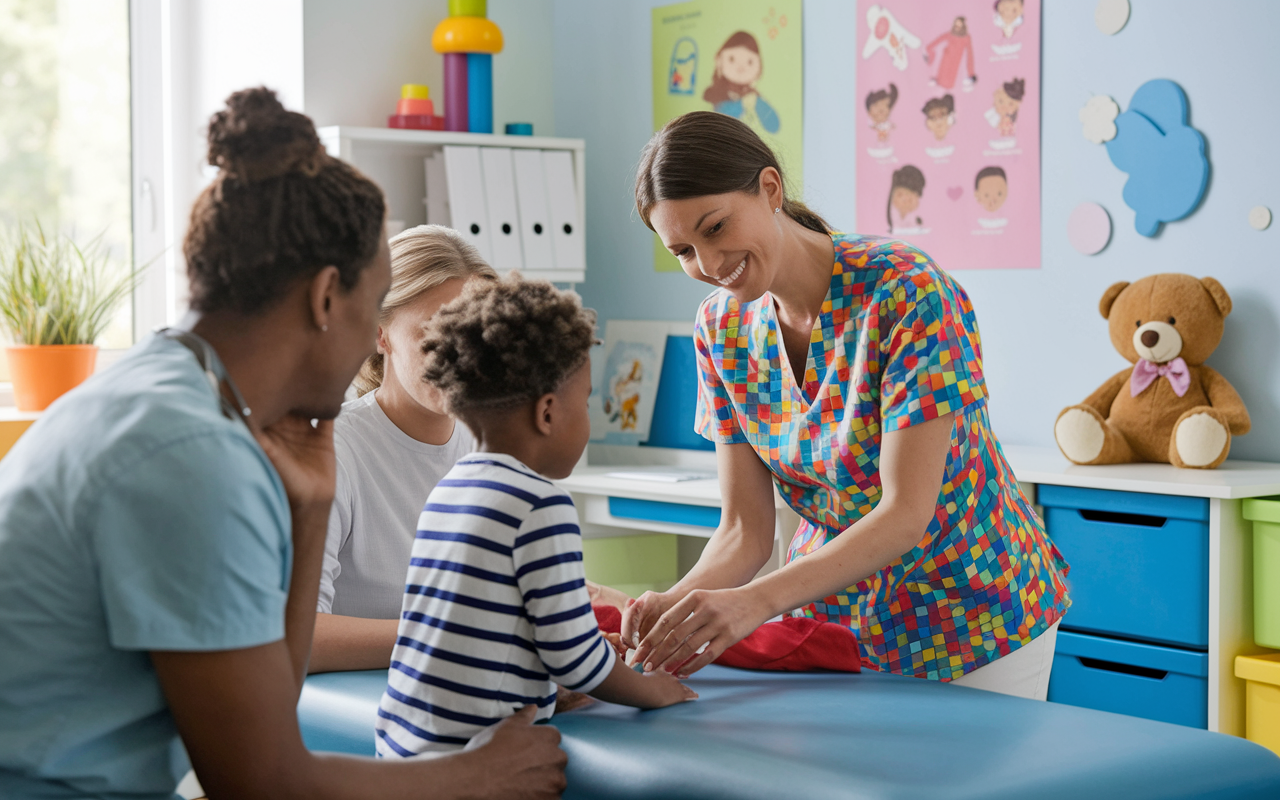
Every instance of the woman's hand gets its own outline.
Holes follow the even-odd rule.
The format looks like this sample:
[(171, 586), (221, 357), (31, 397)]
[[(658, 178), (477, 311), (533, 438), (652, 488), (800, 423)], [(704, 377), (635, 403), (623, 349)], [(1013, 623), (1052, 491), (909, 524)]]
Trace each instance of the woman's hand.
[(639, 599), (628, 600), (622, 614), (621, 631), (621, 641), (630, 648), (638, 647), (642, 639), (647, 636), (661, 615), (683, 597), (672, 591), (662, 593), (647, 591)]
[(326, 518), (334, 497), (336, 468), (334, 449), (332, 420), (320, 420), (313, 424), (310, 419), (290, 414), (280, 419), (267, 428), (255, 431), (255, 436), (279, 474), (291, 507), (295, 511), (322, 511)]
[(558, 798), (566, 787), (564, 769), (569, 756), (559, 748), (560, 732), (550, 725), (533, 725), (537, 708), (525, 706), (513, 715), (486, 729), (470, 740), (464, 752), (473, 753), (480, 758), (486, 782), (473, 788), (481, 797), (537, 800), (541, 798)]
[(714, 590), (694, 590), (659, 614), (651, 628), (638, 645), (634, 661), (644, 663), (646, 672), (657, 669), (675, 673), (682, 678), (687, 677), (713, 661), (772, 616), (756, 599), (758, 593), (748, 587)]

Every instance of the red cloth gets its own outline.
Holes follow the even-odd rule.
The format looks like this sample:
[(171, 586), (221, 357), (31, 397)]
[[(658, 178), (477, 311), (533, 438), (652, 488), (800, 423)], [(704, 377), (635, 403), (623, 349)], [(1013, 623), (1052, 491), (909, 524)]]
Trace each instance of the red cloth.
[[(714, 663), (730, 667), (774, 671), (821, 671), (860, 672), (860, 653), (855, 635), (849, 629), (837, 624), (806, 618), (785, 618), (780, 621), (765, 623), (738, 643), (726, 650)], [(599, 628), (605, 633), (620, 633), (622, 612), (613, 606), (593, 605)]]

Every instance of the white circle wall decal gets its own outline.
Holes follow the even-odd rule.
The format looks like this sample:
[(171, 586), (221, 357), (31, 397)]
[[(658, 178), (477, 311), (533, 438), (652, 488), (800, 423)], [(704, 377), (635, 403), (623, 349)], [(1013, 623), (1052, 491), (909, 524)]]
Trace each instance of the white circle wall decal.
[(1106, 210), (1098, 203), (1086, 202), (1077, 206), (1070, 215), (1067, 226), (1068, 237), (1072, 246), (1082, 254), (1093, 255), (1105, 248), (1111, 236), (1112, 228), (1110, 217)]
[(1095, 24), (1102, 33), (1109, 35), (1113, 35), (1119, 32), (1127, 23), (1130, 13), (1130, 7), (1129, 0), (1098, 0), (1095, 10)]

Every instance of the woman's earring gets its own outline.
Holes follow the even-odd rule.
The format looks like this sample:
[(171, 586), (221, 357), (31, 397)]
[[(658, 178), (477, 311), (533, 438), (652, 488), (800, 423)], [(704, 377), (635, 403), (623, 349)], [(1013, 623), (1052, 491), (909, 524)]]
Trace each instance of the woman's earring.
[(328, 328), (328, 326), (326, 325), (322, 325), (321, 327), (321, 331), (323, 332), (327, 332)]
[(777, 207), (776, 209), (775, 207), (775, 214), (780, 213), (781, 209), (781, 207)]

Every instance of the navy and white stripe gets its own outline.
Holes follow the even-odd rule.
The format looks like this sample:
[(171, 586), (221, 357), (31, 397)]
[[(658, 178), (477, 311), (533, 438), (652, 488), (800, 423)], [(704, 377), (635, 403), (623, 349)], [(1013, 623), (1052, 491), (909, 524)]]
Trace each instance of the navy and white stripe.
[(398, 757), (459, 749), (476, 734), (526, 705), (536, 705), (538, 720), (552, 716), (557, 684), (588, 693), (606, 678), (616, 658), (601, 636), (586, 592), (577, 515), (569, 495), (508, 455), (485, 453), (465, 457), (435, 486), (420, 517), (407, 577), (398, 637), (378, 715), (376, 745), (379, 756)]

